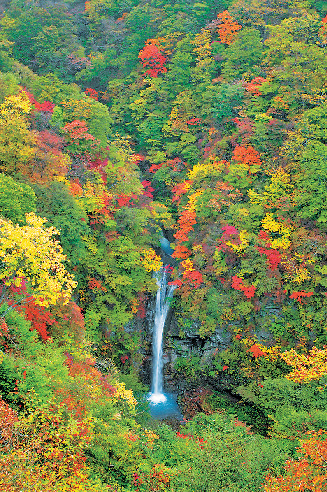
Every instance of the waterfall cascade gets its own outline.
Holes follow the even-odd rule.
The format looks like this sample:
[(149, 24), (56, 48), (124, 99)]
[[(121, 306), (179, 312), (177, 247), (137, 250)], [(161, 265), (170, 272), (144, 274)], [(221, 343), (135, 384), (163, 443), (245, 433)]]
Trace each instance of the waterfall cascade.
[(159, 288), (156, 296), (155, 317), (153, 331), (153, 353), (152, 376), (152, 381), (151, 392), (149, 398), (150, 402), (155, 403), (162, 403), (166, 402), (167, 398), (163, 392), (163, 359), (162, 361), (163, 351), (162, 345), (163, 339), (163, 332), (165, 323), (169, 309), (171, 299), (176, 286), (174, 285), (168, 285), (168, 274), (166, 269), (162, 268), (159, 273), (157, 280), (157, 283)]

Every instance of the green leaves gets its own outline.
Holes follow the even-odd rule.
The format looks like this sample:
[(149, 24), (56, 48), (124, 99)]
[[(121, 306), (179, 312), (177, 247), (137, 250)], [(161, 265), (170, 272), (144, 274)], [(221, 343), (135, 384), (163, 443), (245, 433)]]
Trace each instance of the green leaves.
[(3, 217), (11, 220), (15, 223), (26, 224), (26, 220), (25, 213), (36, 212), (36, 196), (32, 189), (29, 185), (15, 181), (13, 178), (4, 174), (0, 174), (0, 213)]

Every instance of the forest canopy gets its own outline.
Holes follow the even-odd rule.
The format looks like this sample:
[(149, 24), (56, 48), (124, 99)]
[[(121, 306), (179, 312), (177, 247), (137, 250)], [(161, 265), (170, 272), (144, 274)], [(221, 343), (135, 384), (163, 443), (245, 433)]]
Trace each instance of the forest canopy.
[[(326, 409), (327, 367), (327, 7), (326, 2), (287, 0), (135, 0), (41, 1), (5, 0), (0, 10), (0, 491), (101, 491), (284, 492), (327, 490), (327, 413)], [(149, 390), (156, 277), (164, 267), (175, 290), (165, 328), (164, 373), (167, 388), (177, 395), (184, 421), (153, 420), (145, 398)]]

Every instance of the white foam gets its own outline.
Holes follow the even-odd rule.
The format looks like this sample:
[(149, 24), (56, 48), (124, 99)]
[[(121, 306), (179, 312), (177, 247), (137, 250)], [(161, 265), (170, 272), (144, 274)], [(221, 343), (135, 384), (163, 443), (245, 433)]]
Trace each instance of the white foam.
[(162, 393), (150, 393), (150, 395), (148, 398), (149, 401), (156, 404), (159, 403), (165, 403), (167, 400), (166, 396)]

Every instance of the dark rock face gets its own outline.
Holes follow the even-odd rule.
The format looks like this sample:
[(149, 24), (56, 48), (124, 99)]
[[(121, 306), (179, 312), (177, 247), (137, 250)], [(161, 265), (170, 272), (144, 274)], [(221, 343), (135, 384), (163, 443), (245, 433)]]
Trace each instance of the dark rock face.
[(187, 384), (174, 369), (174, 364), (179, 357), (189, 358), (192, 357), (197, 357), (201, 359), (201, 363), (205, 364), (207, 360), (211, 358), (213, 353), (217, 350), (223, 350), (228, 347), (232, 339), (232, 335), (219, 327), (217, 327), (215, 332), (211, 337), (204, 339), (199, 337), (197, 323), (195, 322), (193, 327), (181, 332), (173, 312), (167, 322), (167, 330), (165, 334), (164, 357), (164, 369), (165, 387), (170, 391), (181, 392), (187, 390)]
[[(187, 388), (187, 384), (175, 370), (174, 365), (177, 359), (181, 357), (189, 358), (192, 357), (199, 357), (204, 364), (210, 358), (216, 349), (223, 350), (231, 343), (232, 337), (230, 333), (217, 326), (215, 333), (209, 338), (203, 339), (199, 337), (198, 332), (199, 327), (195, 321), (194, 326), (186, 330), (184, 329), (182, 334), (172, 308), (168, 314), (164, 329), (163, 356), (164, 385), (165, 391), (176, 393), (182, 392)], [(151, 384), (152, 360), (152, 342), (155, 308), (155, 298), (148, 301), (146, 318), (143, 320), (136, 320), (124, 328), (128, 331), (142, 331), (143, 337), (143, 342), (139, 350), (143, 357), (143, 361), (140, 371), (140, 377), (143, 383), (150, 386)]]

